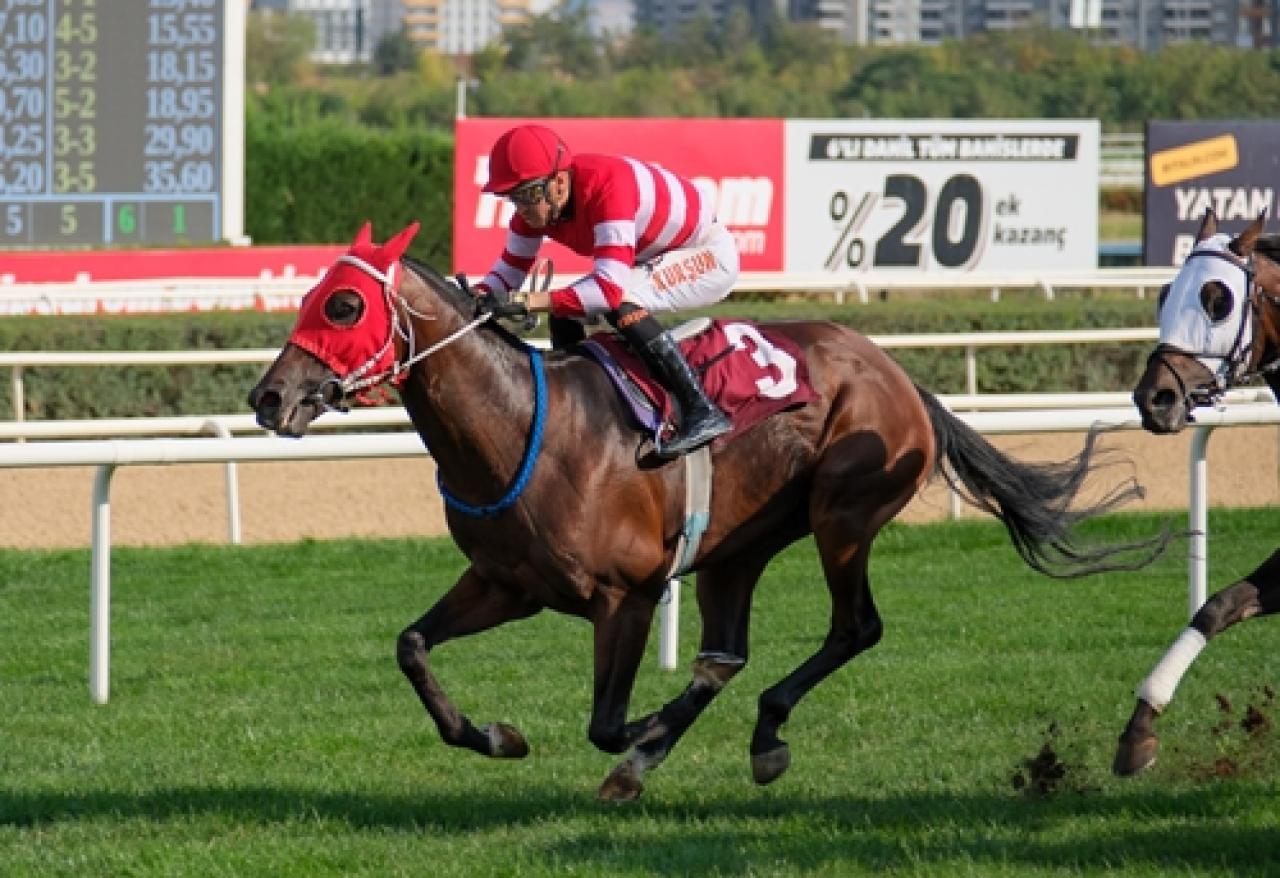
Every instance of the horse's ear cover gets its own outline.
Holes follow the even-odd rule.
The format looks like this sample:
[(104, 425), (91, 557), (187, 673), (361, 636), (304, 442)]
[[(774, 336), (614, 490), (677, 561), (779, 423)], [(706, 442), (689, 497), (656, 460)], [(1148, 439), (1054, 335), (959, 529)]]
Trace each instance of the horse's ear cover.
[[(316, 286), (309, 291), (301, 303), (298, 320), (289, 341), (319, 358), (341, 379), (360, 369), (362, 375), (374, 375), (390, 371), (395, 361), (389, 293), (384, 290), (382, 282), (357, 265), (340, 260), (334, 264)], [(366, 222), (359, 230), (347, 253), (386, 276), (390, 272), (397, 288), (399, 283), (398, 262), (420, 228), (416, 220), (380, 246), (373, 243), (372, 222)], [(353, 325), (334, 324), (325, 313), (325, 304), (332, 293), (339, 290), (354, 292), (363, 302), (362, 314)]]

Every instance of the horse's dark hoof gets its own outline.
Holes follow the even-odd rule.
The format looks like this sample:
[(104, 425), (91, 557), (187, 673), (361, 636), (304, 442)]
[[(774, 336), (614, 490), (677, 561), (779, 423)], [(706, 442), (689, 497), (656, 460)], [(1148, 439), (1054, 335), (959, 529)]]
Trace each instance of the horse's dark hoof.
[(766, 785), (772, 782), (786, 772), (790, 765), (791, 758), (788, 744), (783, 745), (771, 751), (765, 753), (752, 755), (752, 771), (755, 782), (760, 785)]
[(638, 798), (644, 789), (642, 778), (630, 760), (623, 760), (610, 774), (603, 783), (598, 792), (599, 800), (607, 802), (625, 802), (632, 801)]
[(1135, 775), (1152, 765), (1156, 760), (1158, 745), (1158, 740), (1154, 735), (1137, 742), (1127, 742), (1121, 739), (1113, 763), (1112, 770), (1115, 775), (1123, 777), (1130, 777)]
[(528, 755), (529, 747), (522, 734), (513, 726), (501, 722), (486, 724), (479, 729), (489, 738), (489, 756), (497, 758), (522, 758)]

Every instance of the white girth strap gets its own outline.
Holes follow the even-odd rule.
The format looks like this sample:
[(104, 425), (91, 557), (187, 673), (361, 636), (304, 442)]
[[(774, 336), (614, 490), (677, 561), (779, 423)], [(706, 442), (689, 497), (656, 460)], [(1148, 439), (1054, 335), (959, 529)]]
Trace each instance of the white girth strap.
[(672, 565), (667, 575), (668, 580), (678, 577), (687, 571), (696, 557), (702, 537), (709, 523), (713, 469), (709, 447), (705, 445), (684, 456), (685, 474), (685, 488), (684, 521), (677, 543)]

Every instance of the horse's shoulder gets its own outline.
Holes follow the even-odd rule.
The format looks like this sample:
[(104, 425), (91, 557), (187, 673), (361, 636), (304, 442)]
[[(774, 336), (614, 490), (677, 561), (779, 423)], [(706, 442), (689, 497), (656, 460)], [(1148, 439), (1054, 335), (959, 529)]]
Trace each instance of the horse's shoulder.
[(603, 367), (589, 354), (578, 347), (567, 350), (547, 350), (542, 353), (544, 365), (551, 380), (558, 380), (567, 384), (593, 388), (601, 382), (608, 383), (608, 376)]

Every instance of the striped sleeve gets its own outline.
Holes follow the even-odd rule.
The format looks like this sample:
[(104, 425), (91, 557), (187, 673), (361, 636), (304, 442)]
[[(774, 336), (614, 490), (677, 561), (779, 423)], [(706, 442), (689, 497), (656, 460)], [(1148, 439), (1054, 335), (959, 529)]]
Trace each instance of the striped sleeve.
[(477, 293), (504, 292), (519, 289), (530, 271), (543, 239), (542, 234), (533, 229), (517, 214), (509, 226), (504, 250), (488, 273), (476, 287)]
[[(628, 178), (603, 187), (587, 202), (584, 220), (591, 225), (593, 271), (570, 285), (551, 293), (552, 312), (558, 316), (587, 317), (616, 309), (621, 302), (635, 262), (637, 202), (636, 188), (632, 179)], [(620, 161), (620, 173), (627, 174), (629, 169)]]

